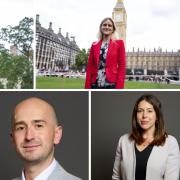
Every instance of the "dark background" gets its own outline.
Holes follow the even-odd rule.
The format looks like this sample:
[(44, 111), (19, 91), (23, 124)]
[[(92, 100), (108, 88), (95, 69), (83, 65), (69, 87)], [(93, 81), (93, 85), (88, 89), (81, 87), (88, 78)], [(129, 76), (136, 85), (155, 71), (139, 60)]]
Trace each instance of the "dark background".
[(156, 95), (161, 102), (164, 114), (165, 121), (168, 134), (175, 136), (180, 145), (180, 92), (168, 91), (170, 92), (157, 92), (153, 91), (149, 92), (140, 92), (142, 91), (134, 92), (107, 92), (91, 92), (91, 100), (92, 98), (91, 107), (92, 114), (91, 127), (92, 128), (91, 135), (91, 180), (109, 180), (111, 179), (114, 162), (117, 145), (119, 139), (121, 135), (131, 132), (131, 117), (134, 105), (136, 101), (141, 95), (146, 94), (152, 94)]
[(39, 97), (45, 100), (54, 106), (58, 117), (63, 127), (63, 136), (60, 144), (56, 146), (55, 151), (55, 157), (65, 169), (70, 173), (83, 179), (84, 180), (88, 180), (88, 92), (38, 92), (19, 92), (0, 92), (0, 155), (1, 153), (0, 162), (0, 180), (6, 180), (11, 179), (20, 175), (22, 171), (23, 166), (22, 162), (15, 152), (10, 139), (11, 114), (16, 104), (22, 100), (29, 97), (34, 96)]

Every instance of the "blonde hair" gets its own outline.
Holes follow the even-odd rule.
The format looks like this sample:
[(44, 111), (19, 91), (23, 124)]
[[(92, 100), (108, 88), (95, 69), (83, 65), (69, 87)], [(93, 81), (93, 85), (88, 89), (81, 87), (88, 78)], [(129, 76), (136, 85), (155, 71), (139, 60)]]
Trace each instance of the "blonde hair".
[(114, 40), (118, 39), (118, 37), (116, 31), (116, 27), (114, 21), (113, 22), (112, 18), (108, 17), (106, 18), (104, 18), (101, 22), (99, 26), (99, 31), (97, 36), (98, 38), (98, 40), (102, 40), (103, 39), (103, 35), (101, 31), (101, 27), (104, 22), (108, 20), (111, 21), (111, 22), (113, 26), (113, 32), (111, 36), (112, 39)]

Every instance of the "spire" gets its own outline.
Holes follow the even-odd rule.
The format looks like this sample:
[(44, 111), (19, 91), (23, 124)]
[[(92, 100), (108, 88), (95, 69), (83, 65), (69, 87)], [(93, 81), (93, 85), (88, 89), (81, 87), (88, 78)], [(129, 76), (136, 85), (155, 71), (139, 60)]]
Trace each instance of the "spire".
[(123, 8), (124, 10), (124, 5), (123, 1), (125, 0), (117, 0), (116, 5), (114, 8), (114, 10), (117, 9), (122, 9)]

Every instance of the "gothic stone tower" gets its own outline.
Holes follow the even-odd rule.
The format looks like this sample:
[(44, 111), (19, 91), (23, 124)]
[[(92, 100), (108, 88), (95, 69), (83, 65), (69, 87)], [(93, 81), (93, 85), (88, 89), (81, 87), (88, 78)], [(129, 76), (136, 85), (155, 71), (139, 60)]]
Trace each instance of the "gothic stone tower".
[(125, 44), (126, 44), (126, 32), (127, 20), (127, 16), (123, 1), (124, 0), (117, 0), (117, 1), (116, 5), (113, 10), (112, 17), (115, 23), (116, 27), (116, 31), (118, 35), (118, 38), (123, 39)]

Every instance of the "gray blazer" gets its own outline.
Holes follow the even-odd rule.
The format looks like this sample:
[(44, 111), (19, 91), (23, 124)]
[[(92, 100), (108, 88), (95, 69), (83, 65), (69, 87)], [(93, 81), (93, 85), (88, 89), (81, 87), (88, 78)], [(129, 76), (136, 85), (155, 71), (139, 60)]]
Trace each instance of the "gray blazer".
[[(179, 180), (180, 164), (180, 154), (178, 144), (176, 139), (172, 136), (168, 135), (168, 136), (164, 145), (165, 146), (154, 146), (150, 155), (147, 163), (146, 176), (146, 180)], [(129, 137), (128, 133), (120, 138), (117, 148), (114, 165), (113, 171), (112, 180), (134, 180), (135, 178), (135, 172), (136, 160), (134, 146), (134, 141), (130, 141), (128, 137)]]
[[(48, 180), (81, 180), (81, 179), (70, 174), (64, 170), (62, 166), (58, 163), (52, 173), (48, 178)], [(21, 177), (16, 178), (12, 179), (13, 180), (21, 180)]]

